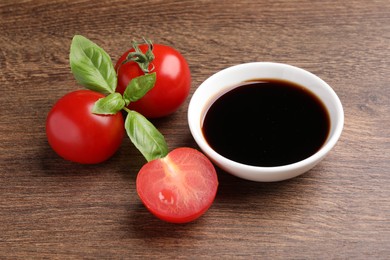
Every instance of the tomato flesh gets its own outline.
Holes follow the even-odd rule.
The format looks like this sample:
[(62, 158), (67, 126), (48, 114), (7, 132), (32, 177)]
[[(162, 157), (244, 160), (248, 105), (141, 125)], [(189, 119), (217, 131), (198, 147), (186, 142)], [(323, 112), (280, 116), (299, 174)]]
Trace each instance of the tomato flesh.
[(136, 182), (137, 192), (141, 200), (149, 211), (159, 218), (165, 221), (175, 223), (184, 223), (192, 221), (198, 218), (208, 210), (215, 198), (218, 186), (218, 180), (215, 168), (206, 156), (194, 149), (190, 148), (177, 148), (169, 153), (165, 158), (153, 160), (143, 166), (138, 174)]
[[(143, 97), (138, 101), (130, 103), (129, 108), (138, 112), (149, 118), (157, 118), (169, 115), (177, 110), (185, 101), (189, 94), (191, 83), (191, 76), (189, 67), (184, 57), (176, 50), (171, 47), (159, 44), (153, 44), (153, 51), (155, 58), (149, 66), (156, 74), (156, 82), (154, 87)], [(124, 63), (129, 52), (133, 52), (135, 49), (130, 49), (121, 56), (117, 62), (115, 68), (118, 75), (118, 83), (116, 91), (123, 94), (130, 81), (134, 78), (144, 74), (137, 63), (133, 62), (128, 62)], [(147, 49), (147, 45), (139, 45), (140, 50), (145, 53)]]
[(93, 164), (103, 162), (112, 156), (118, 149), (121, 144), (125, 132), (124, 127), (124, 122), (122, 114), (118, 113), (114, 115), (96, 115), (91, 112), (94, 103), (105, 95), (88, 90), (80, 90), (69, 93), (58, 100), (48, 114), (46, 122), (46, 132), (49, 144), (57, 154), (67, 160), (85, 164)]

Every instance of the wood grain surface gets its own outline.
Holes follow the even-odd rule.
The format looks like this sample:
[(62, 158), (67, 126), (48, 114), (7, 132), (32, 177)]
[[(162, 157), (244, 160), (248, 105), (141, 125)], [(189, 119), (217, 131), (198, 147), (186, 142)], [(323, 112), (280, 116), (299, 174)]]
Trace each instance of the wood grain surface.
[[(310, 0), (216, 1), (134, 1), (0, 0), (0, 259), (64, 259), (197, 258), (332, 259), (390, 259), (390, 246), (390, 4), (389, 0), (353, 1)], [(282, 62), (301, 67), (315, 73), (332, 86), (342, 101), (345, 112), (345, 127), (340, 140), (328, 157), (312, 170), (292, 180), (274, 183), (259, 183), (241, 180), (218, 169), (220, 184), (216, 200), (208, 212), (195, 222), (183, 225), (167, 224), (153, 217), (142, 205), (135, 190), (135, 179), (138, 171), (145, 161), (127, 138), (116, 155), (106, 162), (92, 166), (75, 164), (59, 158), (48, 145), (45, 133), (45, 118), (52, 105), (64, 94), (79, 88), (70, 71), (68, 58), (71, 39), (76, 34), (82, 34), (103, 47), (115, 62), (130, 45), (131, 40), (145, 36), (156, 42), (173, 46), (187, 58), (192, 74), (191, 95), (202, 81), (219, 70), (235, 64), (254, 61)], [(186, 114), (190, 98), (173, 116), (153, 121), (164, 135), (171, 149), (181, 146), (197, 147), (188, 129)]]

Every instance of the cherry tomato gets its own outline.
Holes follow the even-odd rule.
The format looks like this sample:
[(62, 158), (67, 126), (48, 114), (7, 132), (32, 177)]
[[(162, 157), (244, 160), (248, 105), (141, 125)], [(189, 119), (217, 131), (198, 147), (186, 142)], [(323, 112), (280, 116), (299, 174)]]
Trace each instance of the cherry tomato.
[(150, 212), (159, 218), (165, 221), (175, 223), (184, 223), (192, 221), (196, 219), (205, 213), (211, 205), (216, 195), (218, 184), (217, 174), (214, 167), (207, 157), (197, 150), (190, 148), (177, 148), (169, 153), (166, 157), (151, 161), (143, 166), (138, 174), (136, 181), (136, 186), (138, 194), (141, 200)]
[(49, 144), (57, 154), (65, 159), (76, 162), (86, 164), (90, 164), (99, 163), (106, 160), (116, 152), (122, 141), (124, 134), (124, 122), (122, 114), (118, 113), (114, 115), (97, 115), (92, 113), (91, 110), (95, 102), (105, 95), (88, 90), (80, 90), (69, 93), (58, 100), (49, 113), (46, 122), (46, 132)]
[[(156, 118), (166, 116), (176, 111), (184, 102), (189, 94), (191, 83), (190, 69), (184, 57), (176, 50), (168, 46), (157, 44), (153, 44), (153, 51), (155, 58), (149, 66), (149, 69), (156, 73), (156, 84), (145, 96), (136, 102), (130, 103), (129, 108), (135, 110), (140, 113), (149, 118)], [(144, 74), (137, 63), (131, 61), (124, 63), (129, 52), (133, 52), (135, 49), (130, 49), (122, 55), (116, 64), (115, 68), (118, 75), (118, 80), (117, 91), (123, 94), (131, 79)], [(148, 50), (148, 45), (144, 44), (139, 46), (140, 50), (144, 53)]]

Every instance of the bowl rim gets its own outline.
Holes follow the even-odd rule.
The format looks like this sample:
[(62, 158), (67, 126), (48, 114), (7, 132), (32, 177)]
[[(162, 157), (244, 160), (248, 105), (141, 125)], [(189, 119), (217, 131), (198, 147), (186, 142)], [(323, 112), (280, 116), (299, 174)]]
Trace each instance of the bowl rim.
[[(272, 62), (251, 62), (232, 66), (221, 70), (212, 75), (199, 85), (192, 96), (189, 103), (187, 116), (191, 134), (200, 148), (217, 164), (221, 164), (226, 167), (233, 167), (241, 169), (248, 172), (252, 172), (258, 175), (267, 174), (284, 173), (306, 167), (319, 161), (334, 147), (341, 135), (344, 124), (344, 112), (343, 107), (339, 98), (333, 89), (323, 80), (314, 74), (301, 68), (288, 64)], [(270, 67), (285, 70), (290, 70), (316, 81), (319, 85), (327, 91), (336, 109), (336, 121), (331, 120), (331, 129), (328, 138), (322, 147), (314, 154), (300, 161), (286, 165), (269, 167), (249, 165), (232, 160), (223, 156), (210, 147), (207, 142), (202, 133), (202, 124), (204, 117), (208, 109), (214, 101), (204, 101), (200, 107), (197, 103), (200, 99), (206, 99), (205, 97), (201, 98), (199, 96), (201, 91), (208, 86), (209, 82), (219, 77), (238, 71), (247, 69), (253, 67), (261, 68)], [(230, 88), (227, 92), (235, 88), (227, 85), (220, 89)], [(219, 98), (223, 93), (219, 93), (215, 99)], [(324, 103), (323, 99), (317, 95), (320, 100)], [(240, 174), (233, 174), (240, 177)], [(329, 114), (329, 109), (326, 105)]]

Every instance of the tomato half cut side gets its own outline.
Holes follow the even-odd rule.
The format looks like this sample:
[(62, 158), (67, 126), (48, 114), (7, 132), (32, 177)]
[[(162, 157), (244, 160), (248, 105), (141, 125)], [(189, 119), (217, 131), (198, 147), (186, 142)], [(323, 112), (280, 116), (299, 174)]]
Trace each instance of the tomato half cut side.
[(195, 149), (189, 148), (177, 148), (169, 153), (166, 157), (154, 160), (149, 162), (142, 167), (138, 174), (136, 182), (137, 192), (141, 200), (148, 210), (157, 217), (165, 221), (175, 223), (186, 223), (197, 219), (207, 211), (213, 202), (217, 192), (218, 182), (216, 171), (213, 165), (205, 155)]

